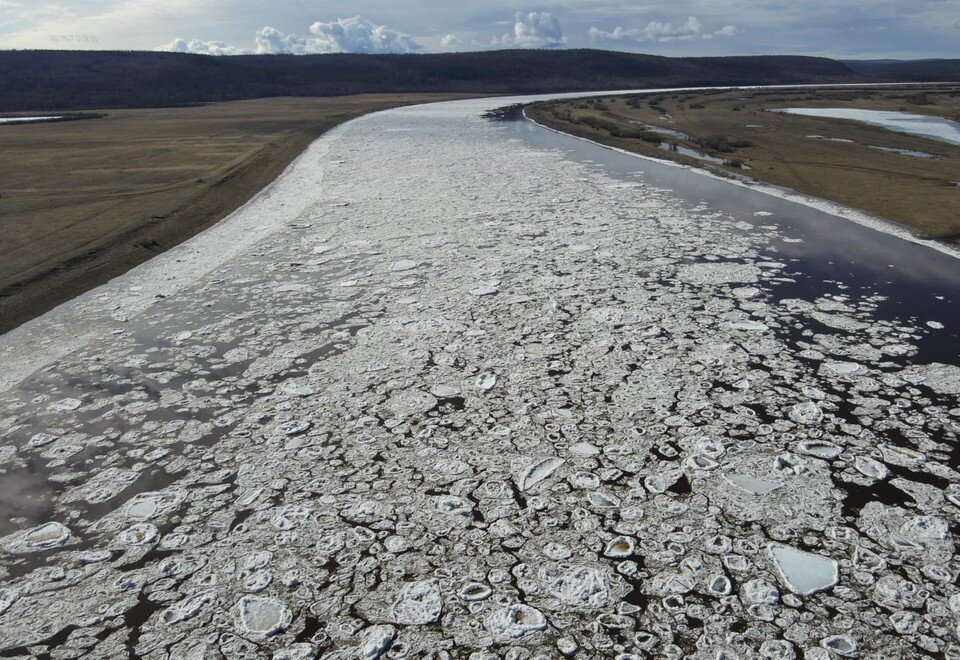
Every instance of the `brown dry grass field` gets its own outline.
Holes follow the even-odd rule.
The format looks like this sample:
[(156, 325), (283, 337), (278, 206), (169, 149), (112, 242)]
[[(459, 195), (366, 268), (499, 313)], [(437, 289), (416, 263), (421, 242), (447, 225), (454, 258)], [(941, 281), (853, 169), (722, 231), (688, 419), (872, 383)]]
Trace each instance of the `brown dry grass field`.
[(409, 104), (464, 97), (460, 95), (367, 95), (326, 98), (283, 98), (233, 102), (182, 108), (104, 111), (104, 119), (0, 126), (0, 334), (90, 289), (202, 231), (234, 211), (273, 180), (318, 136), (341, 122), (369, 112)]
[[(810, 89), (669, 93), (545, 103), (533, 106), (526, 111), (533, 119), (562, 131), (649, 156), (668, 158), (730, 176), (743, 175), (850, 206), (910, 227), (919, 235), (954, 242), (960, 238), (960, 146), (898, 133), (859, 122), (772, 113), (769, 108), (798, 107), (842, 107), (895, 110), (960, 119), (960, 85), (947, 85), (935, 87), (836, 89)], [(698, 150), (727, 161), (723, 164), (714, 164), (659, 147), (661, 140)], [(630, 121), (637, 121), (682, 132), (688, 139), (652, 134)], [(869, 145), (927, 152), (936, 158), (922, 158), (877, 150)], [(842, 142), (812, 138), (811, 134), (854, 141)]]

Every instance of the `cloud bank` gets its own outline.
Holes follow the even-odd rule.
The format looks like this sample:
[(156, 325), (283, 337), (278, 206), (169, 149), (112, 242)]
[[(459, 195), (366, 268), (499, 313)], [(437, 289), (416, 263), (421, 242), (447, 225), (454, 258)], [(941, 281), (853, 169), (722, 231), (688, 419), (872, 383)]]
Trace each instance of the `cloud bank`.
[(257, 31), (255, 38), (255, 49), (251, 50), (234, 47), (219, 41), (205, 41), (198, 39), (185, 40), (178, 38), (156, 50), (212, 55), (263, 54), (311, 54), (344, 53), (391, 54), (419, 52), (424, 47), (408, 35), (384, 25), (377, 25), (359, 16), (350, 18), (342, 18), (329, 22), (316, 22), (309, 26), (310, 36), (303, 37), (293, 34), (286, 34), (272, 27), (266, 26)]
[(659, 42), (663, 43), (713, 39), (717, 37), (729, 37), (737, 34), (737, 28), (732, 25), (726, 25), (714, 31), (705, 31), (700, 21), (694, 16), (690, 16), (685, 24), (677, 25), (652, 21), (642, 28), (634, 28), (628, 29), (618, 26), (613, 31), (605, 31), (595, 27), (590, 27), (589, 34), (592, 41), (631, 41), (640, 43), (645, 42)]
[(557, 17), (548, 12), (532, 12), (528, 13), (518, 12), (515, 15), (514, 32), (492, 40), (492, 46), (515, 48), (560, 48), (568, 42)]

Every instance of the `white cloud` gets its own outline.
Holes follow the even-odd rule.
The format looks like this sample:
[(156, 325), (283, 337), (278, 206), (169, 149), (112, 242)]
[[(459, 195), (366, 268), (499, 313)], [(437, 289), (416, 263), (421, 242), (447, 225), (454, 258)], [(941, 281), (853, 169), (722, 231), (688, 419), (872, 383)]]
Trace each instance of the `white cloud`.
[(328, 23), (316, 22), (310, 26), (310, 31), (315, 37), (309, 40), (312, 52), (330, 53), (337, 52), (366, 53), (409, 53), (423, 50), (423, 46), (408, 35), (383, 25), (376, 25), (358, 16), (352, 18), (340, 19)]
[(450, 49), (458, 47), (462, 45), (460, 38), (453, 34), (445, 34), (442, 38), (440, 42), (442, 48), (446, 49)]
[(267, 26), (257, 31), (255, 38), (256, 47), (255, 54), (307, 54), (312, 52), (309, 48), (308, 40), (294, 35), (285, 34), (274, 28)]
[(567, 39), (556, 16), (548, 12), (532, 12), (528, 13), (519, 12), (515, 13), (514, 33), (505, 35), (499, 38), (494, 37), (491, 44), (495, 46), (527, 48), (556, 48), (561, 47), (567, 43)]
[(248, 51), (231, 46), (220, 41), (205, 41), (197, 39), (192, 39), (189, 41), (179, 38), (177, 38), (169, 43), (159, 47), (155, 50), (161, 51), (199, 54), (210, 55), (238, 55), (247, 53)]
[(695, 16), (690, 16), (685, 24), (677, 25), (652, 21), (642, 28), (634, 28), (628, 29), (618, 26), (613, 31), (605, 31), (595, 27), (590, 27), (589, 36), (594, 41), (623, 41), (648, 42), (666, 42), (689, 41), (734, 36), (737, 32), (737, 28), (732, 25), (726, 25), (719, 29), (711, 32), (704, 31), (702, 24)]
[[(351, 18), (342, 18), (327, 23), (315, 22), (309, 28), (311, 36), (303, 37), (293, 34), (286, 34), (272, 27), (266, 26), (257, 31), (255, 38), (255, 54), (298, 54), (345, 53), (409, 53), (423, 50), (423, 46), (408, 35), (383, 25), (377, 25), (357, 15)], [(214, 55), (236, 55), (252, 52), (218, 41), (186, 40), (178, 38), (156, 50)], [(447, 46), (447, 36), (442, 45)]]

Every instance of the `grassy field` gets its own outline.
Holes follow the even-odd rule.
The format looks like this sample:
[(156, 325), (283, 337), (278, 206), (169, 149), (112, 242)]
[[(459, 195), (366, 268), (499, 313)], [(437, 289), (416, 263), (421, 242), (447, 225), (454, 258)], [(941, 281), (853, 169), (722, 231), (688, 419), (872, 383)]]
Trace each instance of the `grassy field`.
[(452, 95), (366, 95), (345, 97), (262, 99), (183, 108), (107, 111), (105, 118), (57, 123), (0, 126), (0, 332), (6, 331), (168, 249), (222, 219), (272, 181), (314, 139), (337, 124), (368, 112), (407, 104), (446, 99)]
[[(769, 108), (796, 107), (843, 107), (895, 110), (960, 119), (960, 85), (948, 85), (919, 91), (915, 88), (812, 89), (669, 93), (545, 103), (529, 107), (527, 115), (553, 128), (642, 154), (671, 159), (728, 176), (743, 175), (857, 208), (912, 228), (919, 235), (957, 243), (960, 234), (960, 146), (897, 133), (858, 122), (771, 113)], [(669, 149), (670, 144), (722, 159), (723, 163), (712, 163)], [(922, 158), (879, 150), (875, 146), (926, 152), (936, 157)], [(645, 128), (637, 121), (683, 133), (681, 137), (659, 134)]]

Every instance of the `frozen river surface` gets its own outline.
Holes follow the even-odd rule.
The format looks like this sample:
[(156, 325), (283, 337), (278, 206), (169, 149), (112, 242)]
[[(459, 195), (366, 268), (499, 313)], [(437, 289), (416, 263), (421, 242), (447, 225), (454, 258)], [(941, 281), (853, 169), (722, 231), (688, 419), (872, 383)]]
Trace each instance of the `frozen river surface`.
[(903, 112), (879, 110), (868, 110), (852, 108), (788, 108), (775, 110), (777, 112), (815, 117), (855, 120), (885, 128), (893, 131), (915, 135), (953, 144), (960, 144), (960, 122), (942, 117)]
[(954, 536), (960, 520), (958, 457), (957, 260), (951, 256), (743, 187), (607, 151), (527, 124), (492, 123), (480, 118), (490, 100), (398, 109), (349, 122), (315, 143), (282, 178), (235, 215), (190, 243), (0, 339), (0, 554), (0, 656), (189, 658), (618, 657), (743, 658), (956, 657), (960, 594)]

